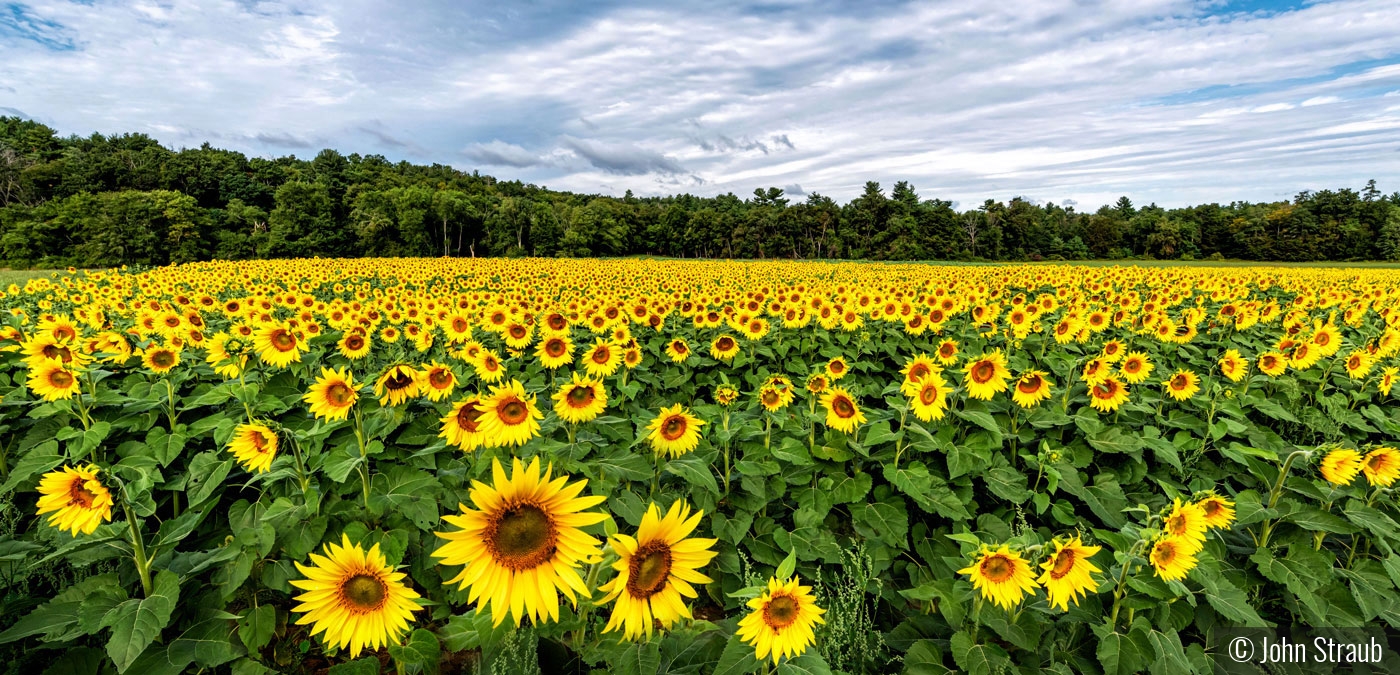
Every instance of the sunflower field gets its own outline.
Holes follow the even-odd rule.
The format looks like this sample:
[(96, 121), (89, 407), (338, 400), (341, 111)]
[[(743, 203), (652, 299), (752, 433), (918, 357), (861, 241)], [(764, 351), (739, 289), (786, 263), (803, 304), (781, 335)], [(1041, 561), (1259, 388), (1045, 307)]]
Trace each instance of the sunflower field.
[(1260, 626), (1400, 628), (1399, 412), (1400, 270), (1376, 269), (889, 265), (885, 264), (518, 259), (308, 259), (78, 272), (8, 286), (0, 306), (0, 672), (65, 674), (674, 673), (1211, 673), (1219, 630)]

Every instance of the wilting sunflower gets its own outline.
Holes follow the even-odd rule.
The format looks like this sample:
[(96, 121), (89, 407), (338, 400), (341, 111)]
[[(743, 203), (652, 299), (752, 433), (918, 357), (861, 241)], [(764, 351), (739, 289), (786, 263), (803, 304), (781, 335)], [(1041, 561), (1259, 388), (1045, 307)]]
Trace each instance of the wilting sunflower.
[(577, 424), (593, 420), (603, 412), (607, 403), (607, 393), (601, 382), (588, 378), (580, 377), (579, 373), (573, 372), (571, 382), (565, 383), (553, 396), (555, 413), (566, 422)]
[(1288, 366), (1288, 360), (1283, 354), (1276, 352), (1267, 352), (1260, 355), (1257, 362), (1260, 371), (1271, 377), (1277, 377), (1285, 372)]
[(1351, 449), (1339, 448), (1328, 453), (1322, 460), (1319, 467), (1321, 475), (1330, 483), (1337, 485), (1346, 485), (1351, 483), (1362, 470), (1362, 457), (1359, 452)]
[(528, 396), (519, 380), (512, 380), (503, 386), (493, 387), (490, 395), (483, 398), (479, 404), (481, 415), (479, 422), (487, 447), (520, 446), (539, 434), (540, 426), (538, 422), (543, 416), (536, 406), (535, 396)]
[(1238, 382), (1244, 378), (1248, 373), (1249, 365), (1248, 361), (1243, 358), (1238, 350), (1230, 349), (1219, 359), (1219, 364), (1222, 374), (1232, 382)]
[(543, 366), (548, 369), (553, 370), (572, 362), (573, 348), (572, 341), (565, 335), (551, 335), (540, 342), (536, 350), (536, 354)]
[(853, 434), (859, 426), (865, 422), (866, 418), (850, 393), (844, 387), (832, 387), (821, 396), (820, 403), (826, 411), (825, 425), (847, 434)]
[(1007, 390), (1010, 374), (1006, 367), (1005, 357), (999, 349), (969, 361), (964, 368), (964, 384), (971, 398), (990, 401), (994, 395)]
[(470, 452), (483, 445), (486, 439), (480, 428), (480, 418), (482, 413), (479, 407), (482, 400), (478, 395), (472, 395), (455, 403), (452, 411), (440, 419), (443, 425), (439, 437), (446, 439), (447, 443), (454, 445), (466, 452)]
[(181, 349), (165, 346), (153, 346), (142, 350), (142, 361), (146, 368), (156, 374), (163, 374), (168, 372), (180, 363)]
[(821, 617), (826, 611), (817, 606), (810, 586), (801, 586), (799, 578), (795, 577), (785, 581), (771, 577), (764, 593), (746, 603), (751, 612), (740, 620), (736, 633), (742, 641), (755, 647), (755, 657), (760, 660), (771, 657), (775, 664), (784, 657), (790, 658), (800, 655), (815, 642), (814, 625), (826, 621)]
[(292, 363), (301, 361), (301, 344), (293, 330), (289, 326), (281, 324), (269, 324), (257, 330), (254, 337), (254, 345), (260, 359), (264, 362), (276, 368), (284, 368)]
[(918, 390), (910, 397), (911, 410), (920, 421), (930, 422), (942, 419), (945, 415), (948, 406), (947, 399), (949, 392), (946, 382), (940, 374), (933, 373), (921, 379)]
[(1213, 529), (1228, 529), (1235, 519), (1234, 502), (1211, 491), (1196, 502), (1204, 514), (1207, 527)]
[(29, 389), (46, 401), (52, 401), (71, 398), (75, 393), (79, 393), (81, 388), (77, 373), (61, 362), (49, 360), (45, 360), (30, 367), (27, 383)]
[(1149, 559), (1154, 568), (1156, 576), (1166, 581), (1176, 581), (1184, 578), (1190, 570), (1196, 566), (1197, 562), (1195, 554), (1199, 549), (1193, 549), (1190, 544), (1176, 537), (1168, 536), (1162, 536), (1156, 540), (1149, 554)]
[(606, 595), (601, 602), (617, 601), (604, 633), (622, 629), (626, 640), (652, 635), (654, 622), (668, 630), (681, 619), (692, 617), (684, 598), (697, 598), (698, 594), (691, 584), (708, 584), (713, 580), (698, 572), (718, 554), (713, 549), (717, 539), (689, 538), (701, 521), (703, 510), (691, 514), (690, 506), (677, 499), (663, 517), (659, 507), (653, 502), (644, 515), (635, 538), (621, 533), (613, 536), (610, 546), (620, 559), (611, 566), (619, 573), (609, 582), (599, 587)]
[(217, 374), (226, 379), (238, 377), (246, 366), (247, 358), (243, 340), (225, 332), (221, 332), (212, 337), (207, 344), (206, 362)]
[(648, 426), (650, 433), (647, 438), (656, 454), (678, 457), (694, 450), (699, 445), (700, 427), (706, 423), (695, 417), (679, 403), (661, 410)]
[(665, 351), (668, 357), (675, 363), (683, 363), (691, 356), (691, 349), (684, 339), (676, 338), (668, 342)]
[(942, 369), (933, 358), (921, 353), (907, 362), (901, 373), (904, 377), (901, 386), (901, 392), (907, 396), (911, 396), (918, 391), (918, 384), (921, 379), (933, 373), (941, 372)]
[(338, 353), (350, 360), (357, 360), (367, 356), (370, 352), (373, 345), (369, 337), (357, 332), (348, 332), (337, 343)]
[(376, 381), (374, 387), (374, 392), (380, 402), (381, 406), (397, 406), (418, 395), (419, 391), (419, 374), (412, 366), (404, 364), (397, 364), (387, 368)]
[(1139, 352), (1129, 352), (1119, 366), (1119, 372), (1123, 380), (1129, 384), (1138, 384), (1143, 382), (1148, 378), (1155, 367), (1150, 361), (1145, 353)]
[(1079, 605), (1079, 598), (1098, 587), (1098, 581), (1091, 575), (1102, 571), (1088, 559), (1100, 552), (1101, 546), (1083, 546), (1080, 536), (1066, 541), (1054, 540), (1055, 549), (1041, 565), (1043, 573), (1036, 581), (1046, 589), (1048, 604), (1052, 607), (1057, 607), (1067, 612), (1069, 600)]
[(1019, 552), (1011, 550), (1005, 543), (995, 551), (984, 545), (973, 564), (957, 572), (967, 574), (976, 590), (980, 591), (983, 598), (1009, 610), (1021, 601), (1026, 594), (1033, 594), (1038, 585), (1028, 562), (1021, 557)]
[(420, 372), (420, 391), (428, 398), (433, 401), (440, 401), (450, 397), (458, 382), (456, 375), (450, 366), (435, 361), (425, 366)]
[(1012, 390), (1012, 397), (1014, 402), (1023, 408), (1030, 409), (1051, 396), (1050, 389), (1053, 383), (1048, 379), (1046, 371), (1032, 370), (1021, 375), (1017, 380)]
[(825, 372), (832, 382), (838, 381), (849, 373), (849, 365), (844, 357), (838, 356), (829, 360), (825, 367)]
[(113, 503), (111, 493), (103, 486), (98, 477), (100, 470), (96, 465), (90, 465), (74, 468), (66, 465), (57, 470), (43, 475), (38, 486), (40, 497), (37, 502), (37, 515), (53, 512), (46, 522), (62, 530), (69, 530), (75, 537), (78, 533), (91, 534), (103, 520), (110, 522)]
[(727, 384), (723, 384), (716, 387), (714, 391), (714, 396), (715, 400), (719, 405), (727, 407), (733, 404), (739, 397), (739, 393), (737, 389)]
[(1102, 412), (1113, 412), (1128, 400), (1129, 393), (1126, 385), (1121, 382), (1115, 376), (1110, 376), (1103, 381), (1089, 388), (1090, 400), (1091, 407)]
[(415, 601), (421, 596), (402, 582), (408, 576), (391, 568), (376, 543), (367, 552), (342, 533), (342, 544), (327, 543), (324, 548), (325, 555), (310, 554), (311, 566), (293, 562), (305, 579), (291, 580), (290, 584), (305, 592), (294, 599), (301, 603), (291, 611), (306, 614), (295, 621), (296, 625), (312, 624), (311, 635), (324, 633), (323, 642), (341, 649), (348, 647), (353, 660), (367, 647), (375, 651), (386, 645), (399, 643), (402, 634), (408, 630), (412, 612), (422, 609)]
[(1192, 371), (1185, 369), (1180, 369), (1169, 379), (1163, 382), (1167, 395), (1178, 401), (1184, 401), (1195, 395), (1200, 389), (1199, 384), (1200, 378)]
[(526, 468), (518, 458), (513, 460), (512, 475), (508, 479), (499, 460), (493, 460), (493, 485), (473, 481), (469, 496), (476, 510), (460, 505), (461, 515), (445, 515), (442, 520), (461, 529), (434, 534), (447, 541), (431, 554), (447, 566), (463, 565), (462, 571), (448, 582), (468, 591), (468, 601), (478, 603), (478, 612), (489, 609), (497, 626), (510, 614), (518, 627), (523, 616), (530, 616), (535, 623), (559, 620), (559, 592), (576, 605), (576, 593), (589, 597), (590, 591), (577, 571), (583, 562), (598, 562), (602, 553), (599, 541), (580, 529), (602, 522), (609, 517), (603, 513), (584, 511), (605, 501), (605, 496), (579, 497), (588, 482), (584, 479), (568, 485), (568, 476), (551, 477), (552, 467), (541, 473), (538, 456)]
[(302, 399), (310, 405), (310, 411), (317, 417), (330, 421), (346, 419), (351, 409), (358, 399), (358, 395), (350, 369), (332, 369), (323, 367), (321, 375)]
[(229, 443), (229, 449), (235, 457), (247, 470), (266, 473), (276, 455), (278, 445), (277, 435), (265, 425), (253, 422), (238, 425)]
[(599, 338), (591, 348), (582, 355), (582, 362), (590, 376), (601, 379), (614, 374), (620, 366), (622, 361), (622, 349), (611, 341)]
[(737, 355), (740, 349), (738, 342), (731, 335), (720, 335), (711, 342), (710, 351), (710, 355), (715, 359), (727, 362)]
[(1208, 522), (1204, 511), (1199, 505), (1189, 502), (1183, 504), (1179, 498), (1174, 500), (1172, 509), (1163, 520), (1163, 530), (1167, 536), (1180, 539), (1184, 551), (1193, 554), (1203, 549), (1208, 529)]
[(1389, 487), (1400, 477), (1400, 451), (1389, 448), (1377, 448), (1366, 454), (1362, 462), (1361, 469), (1367, 480), (1372, 486)]

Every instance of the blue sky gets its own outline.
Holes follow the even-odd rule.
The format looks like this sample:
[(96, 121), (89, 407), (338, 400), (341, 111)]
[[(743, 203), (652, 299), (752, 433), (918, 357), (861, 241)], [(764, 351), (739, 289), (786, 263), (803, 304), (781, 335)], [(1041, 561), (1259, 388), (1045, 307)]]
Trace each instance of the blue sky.
[(860, 193), (865, 181), (910, 181), (921, 195), (970, 204), (1016, 196), (1094, 208), (1125, 193), (1140, 203), (1178, 204), (1288, 198), (1299, 190), (1360, 185), (1374, 177), (1385, 191), (1400, 189), (1400, 8), (1394, 0), (1279, 1), (1263, 0), (1040, 0), (927, 3), (877, 2), (519, 2), (209, 1), (0, 0), (0, 114), (22, 114), (71, 134), (144, 132), (175, 148), (209, 142), (259, 156), (312, 155), (322, 147), (456, 167), (580, 192), (709, 195), (779, 185), (796, 197), (817, 191), (843, 201)]

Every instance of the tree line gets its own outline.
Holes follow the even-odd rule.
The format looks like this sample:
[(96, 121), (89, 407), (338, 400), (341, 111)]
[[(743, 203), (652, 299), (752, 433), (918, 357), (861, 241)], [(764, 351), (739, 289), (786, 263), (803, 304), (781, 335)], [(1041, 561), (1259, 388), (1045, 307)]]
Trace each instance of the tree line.
[(1107, 259), (1400, 260), (1400, 192), (1383, 195), (1372, 180), (1363, 188), (1300, 192), (1292, 201), (1216, 203), (1172, 209), (1134, 205), (1127, 196), (1091, 212), (1018, 198), (959, 211), (951, 201), (921, 198), (910, 183), (897, 181), (887, 193), (879, 183), (868, 181), (862, 194), (844, 204), (814, 192), (796, 200), (778, 188), (757, 189), (746, 200), (731, 193), (714, 196), (617, 197), (564, 192), (444, 166), (391, 162), (378, 155), (343, 155), (327, 148), (311, 159), (253, 157), (209, 146), (171, 150), (145, 134), (59, 136), (51, 127), (16, 117), (0, 117), (0, 264), (12, 267), (159, 265), (199, 260), (325, 256), (613, 256), (646, 254), (679, 257), (1012, 260)]

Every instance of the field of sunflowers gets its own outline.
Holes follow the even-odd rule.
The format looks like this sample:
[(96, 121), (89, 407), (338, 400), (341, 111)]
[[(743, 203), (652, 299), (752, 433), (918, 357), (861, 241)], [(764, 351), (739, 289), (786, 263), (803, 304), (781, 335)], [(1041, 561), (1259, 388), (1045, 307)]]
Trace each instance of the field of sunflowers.
[(615, 260), (310, 259), (79, 272), (8, 286), (0, 305), (0, 673), (613, 673), (1211, 673), (1219, 630), (1245, 626), (1400, 627), (1399, 451), (1400, 271), (1383, 269), (989, 266)]

